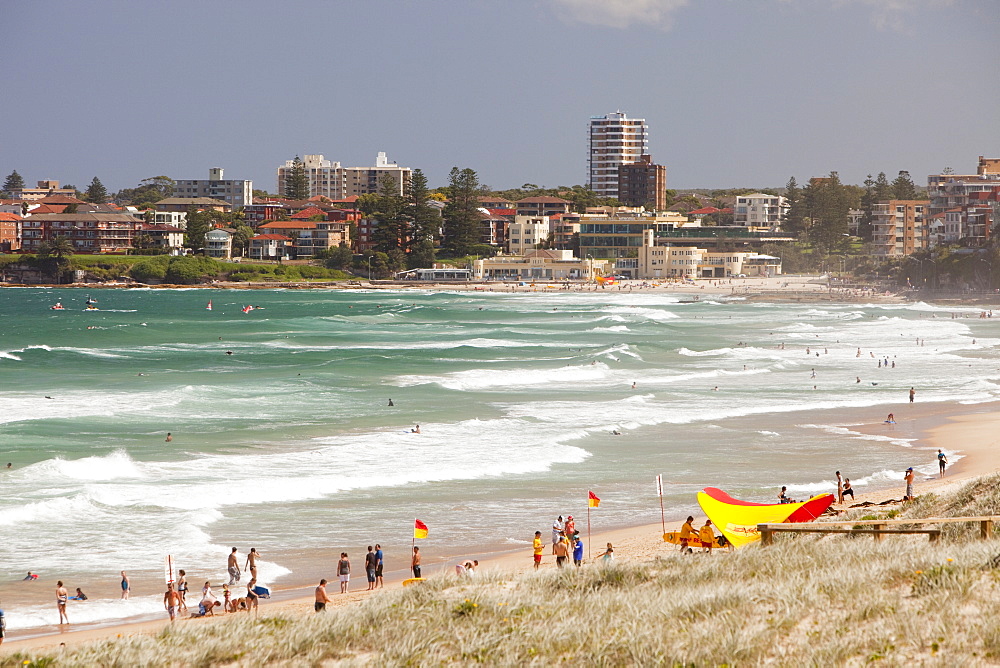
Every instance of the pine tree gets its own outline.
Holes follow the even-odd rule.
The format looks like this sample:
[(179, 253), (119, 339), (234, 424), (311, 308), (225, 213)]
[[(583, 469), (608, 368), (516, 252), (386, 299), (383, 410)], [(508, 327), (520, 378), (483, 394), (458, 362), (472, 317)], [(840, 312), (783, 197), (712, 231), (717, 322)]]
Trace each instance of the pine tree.
[(296, 155), (291, 169), (286, 175), (285, 180), (284, 197), (295, 200), (304, 200), (309, 198), (310, 194), (309, 181), (305, 171), (304, 162)]
[(835, 249), (845, 242), (849, 226), (850, 195), (840, 181), (838, 172), (832, 170), (827, 178), (813, 179), (803, 193), (803, 197), (810, 220), (809, 238), (817, 245), (827, 250)]
[(795, 178), (793, 175), (786, 185), (786, 191), (785, 196), (788, 207), (784, 214), (781, 226), (783, 231), (789, 234), (798, 235), (803, 232), (805, 228), (804, 221), (804, 208), (802, 198), (802, 191), (798, 186)]
[(102, 204), (107, 202), (109, 198), (109, 195), (106, 189), (100, 180), (95, 176), (87, 189), (85, 196), (87, 201), (96, 204)]
[(892, 199), (899, 200), (913, 200), (917, 198), (916, 188), (910, 176), (908, 171), (900, 170), (897, 177), (892, 183), (891, 186)]
[(3, 186), (3, 191), (9, 194), (12, 191), (18, 189), (23, 189), (25, 184), (22, 176), (15, 170), (11, 174), (6, 177)]
[(867, 242), (872, 240), (873, 230), (874, 210), (874, 206), (877, 200), (875, 198), (875, 181), (869, 173), (864, 183), (864, 191), (861, 198), (861, 204), (862, 214), (858, 228), (858, 236)]
[(374, 250), (386, 253), (396, 250), (401, 250), (409, 241), (409, 221), (404, 211), (405, 199), (399, 194), (395, 179), (388, 175), (384, 175), (380, 180), (376, 199), (373, 203), (375, 210), (373, 214), (377, 221), (373, 234)]
[(478, 211), (478, 197), (480, 190), (477, 172), (469, 168), (461, 169), (453, 167), (449, 175), (449, 201), (443, 212), (443, 246), (455, 256), (467, 255), (472, 245), (478, 242), (480, 215)]
[(877, 177), (875, 182), (873, 198), (876, 203), (889, 200), (892, 195), (892, 189), (884, 172), (880, 172)]
[(412, 222), (412, 234), (411, 247), (421, 245), (426, 253), (427, 246), (421, 243), (425, 241), (430, 241), (431, 254), (433, 257), (433, 241), (440, 235), (441, 223), (441, 218), (439, 210), (429, 205), (430, 194), (426, 177), (420, 169), (414, 169), (406, 192), (407, 206), (407, 212)]
[(185, 235), (185, 246), (196, 250), (204, 247), (206, 242), (206, 234), (211, 229), (212, 219), (210, 215), (206, 212), (197, 210), (196, 206), (191, 206), (188, 210), (186, 218)]

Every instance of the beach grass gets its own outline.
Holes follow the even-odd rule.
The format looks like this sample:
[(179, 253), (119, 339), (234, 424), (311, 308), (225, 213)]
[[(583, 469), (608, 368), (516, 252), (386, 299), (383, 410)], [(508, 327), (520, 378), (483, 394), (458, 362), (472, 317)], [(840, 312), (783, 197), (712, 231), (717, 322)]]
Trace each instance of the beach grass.
[[(683, 555), (666, 544), (657, 559), (530, 572), (519, 576), (497, 573), (470, 578), (442, 577), (319, 614), (238, 616), (212, 624), (180, 621), (158, 635), (123, 638), (65, 651), (55, 659), (58, 666), (360, 665), (374, 663), (393, 665), (523, 665), (528, 664), (736, 666), (747, 665), (988, 665), (1000, 661), (1000, 606), (996, 605), (1000, 572), (990, 565), (1000, 543), (978, 540), (978, 524), (947, 526), (947, 536), (933, 544), (918, 536), (890, 536), (877, 543), (868, 536), (781, 535), (771, 547), (752, 546), (735, 552)], [(1000, 512), (1000, 474), (972, 481), (954, 494), (923, 498), (903, 509), (901, 517), (992, 514)], [(44, 665), (45, 655), (13, 654), (0, 659), (0, 666)], [(847, 519), (873, 513), (870, 509), (854, 511)]]

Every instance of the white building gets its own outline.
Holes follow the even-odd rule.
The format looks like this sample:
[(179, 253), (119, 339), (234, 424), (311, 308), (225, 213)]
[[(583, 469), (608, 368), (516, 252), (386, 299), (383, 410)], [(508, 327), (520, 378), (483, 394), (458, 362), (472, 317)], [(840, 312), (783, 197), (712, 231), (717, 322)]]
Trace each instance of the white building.
[(776, 228), (781, 222), (788, 207), (786, 198), (779, 196), (760, 193), (751, 194), (738, 196), (733, 208), (734, 224), (750, 227), (757, 227)]
[(474, 264), (474, 278), (484, 280), (527, 281), (536, 280), (590, 280), (609, 269), (609, 264), (606, 260), (582, 259), (574, 257), (571, 250), (531, 250), (524, 254), (504, 255), (476, 260)]
[(209, 170), (209, 180), (176, 180), (172, 197), (208, 197), (229, 203), (234, 209), (248, 205), (253, 203), (253, 185), (251, 180), (240, 180), (224, 179), (224, 169), (216, 167)]
[(644, 119), (629, 119), (621, 110), (604, 116), (592, 116), (589, 125), (588, 185), (601, 197), (618, 197), (618, 175), (620, 165), (640, 162), (640, 157), (647, 152), (647, 139), (648, 129)]
[(516, 215), (514, 221), (508, 227), (507, 241), (508, 253), (520, 256), (536, 248), (537, 244), (544, 242), (548, 238), (550, 231), (550, 221), (548, 216), (530, 216)]
[(205, 254), (210, 257), (228, 259), (232, 258), (232, 238), (235, 231), (227, 228), (218, 228), (210, 230), (206, 233), (205, 242)]
[[(394, 181), (400, 195), (404, 194), (408, 186), (412, 173), (410, 168), (398, 166), (395, 162), (389, 161), (385, 152), (379, 152), (376, 157), (375, 164), (369, 167), (343, 167), (341, 163), (328, 160), (321, 154), (303, 156), (302, 160), (304, 169), (309, 185), (309, 197), (321, 196), (334, 200), (366, 194), (375, 194), (378, 190), (379, 182), (384, 175), (390, 176)], [(287, 178), (294, 166), (295, 160), (288, 160), (277, 171), (277, 193), (279, 197), (284, 195)]]

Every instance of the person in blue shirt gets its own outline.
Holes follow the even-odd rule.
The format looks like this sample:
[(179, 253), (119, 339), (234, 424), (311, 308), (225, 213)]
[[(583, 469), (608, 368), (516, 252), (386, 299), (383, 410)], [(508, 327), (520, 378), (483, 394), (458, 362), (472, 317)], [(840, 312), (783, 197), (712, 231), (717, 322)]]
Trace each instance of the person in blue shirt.
[(4, 611), (0, 608), (0, 646), (3, 642), (5, 637), (5, 620)]
[(579, 568), (582, 564), (583, 555), (584, 549), (584, 545), (582, 541), (579, 536), (575, 536), (574, 541), (574, 545), (573, 554), (574, 564)]
[(383, 552), (379, 544), (375, 544), (375, 556), (376, 562), (375, 571), (376, 587), (384, 587), (383, 578)]

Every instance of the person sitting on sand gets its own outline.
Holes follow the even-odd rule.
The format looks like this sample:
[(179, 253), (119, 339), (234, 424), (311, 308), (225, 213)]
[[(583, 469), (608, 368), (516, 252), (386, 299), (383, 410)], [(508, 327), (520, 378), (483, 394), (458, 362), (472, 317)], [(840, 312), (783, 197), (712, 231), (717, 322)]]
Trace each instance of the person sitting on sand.
[(792, 499), (788, 498), (787, 493), (787, 487), (782, 485), (779, 495), (778, 494), (779, 503), (783, 504), (792, 503), (796, 502)]

